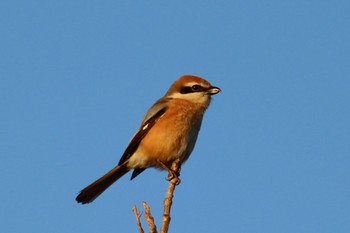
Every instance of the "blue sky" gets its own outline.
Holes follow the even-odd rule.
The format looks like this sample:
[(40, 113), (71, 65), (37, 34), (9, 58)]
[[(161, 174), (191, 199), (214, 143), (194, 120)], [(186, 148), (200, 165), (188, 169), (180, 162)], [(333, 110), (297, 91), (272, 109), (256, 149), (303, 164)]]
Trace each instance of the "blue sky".
[(138, 127), (144, 113), (155, 101), (164, 94), (173, 81), (183, 74), (200, 75), (223, 90), (216, 96), (206, 114), (195, 150), (182, 170), (182, 181), (175, 194), (170, 232), (311, 233), (350, 233), (350, 142), (350, 44), (350, 3), (346, 1), (146, 1), (5, 1), (0, 2), (0, 153), (1, 159), (0, 232), (138, 232), (131, 209), (136, 204), (140, 210), (142, 201), (148, 202), (159, 226), (163, 198), (167, 185), (165, 172), (148, 170), (131, 182), (125, 176), (89, 206), (78, 205), (74, 199), (79, 190), (107, 171), (117, 163), (128, 142)]

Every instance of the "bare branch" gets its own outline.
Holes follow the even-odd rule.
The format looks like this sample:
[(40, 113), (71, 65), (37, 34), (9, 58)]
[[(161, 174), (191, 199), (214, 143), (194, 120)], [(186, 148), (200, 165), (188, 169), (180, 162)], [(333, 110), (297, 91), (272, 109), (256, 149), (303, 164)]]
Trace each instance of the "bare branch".
[(134, 208), (133, 206), (132, 210), (135, 216), (139, 232), (140, 233), (144, 233), (144, 231), (141, 224), (140, 218), (141, 214), (138, 213), (136, 205), (134, 205)]
[(143, 202), (143, 207), (145, 211), (144, 217), (147, 222), (147, 223), (149, 227), (149, 233), (157, 233), (156, 225), (155, 225), (153, 216), (151, 215), (151, 211), (149, 205), (145, 202)]
[[(169, 174), (168, 178), (169, 182), (165, 198), (163, 202), (164, 206), (164, 210), (163, 212), (161, 229), (159, 233), (167, 233), (169, 228), (170, 221), (171, 219), (170, 214), (172, 203), (173, 198), (176, 185), (180, 184), (181, 181), (179, 177), (181, 168), (180, 159), (176, 159), (172, 164), (170, 169), (166, 167), (163, 163), (160, 163), (161, 167), (163, 164), (164, 169), (168, 170)], [(149, 233), (157, 233), (156, 225), (155, 225), (153, 216), (152, 216), (150, 208), (146, 202), (142, 202), (145, 212), (144, 217), (149, 227)], [(140, 214), (138, 214), (136, 206), (133, 207), (133, 212), (135, 216), (138, 227), (140, 233), (144, 233), (144, 230), (142, 228), (140, 218)]]
[(168, 175), (173, 175), (171, 179), (170, 178), (169, 185), (167, 191), (166, 196), (163, 203), (164, 204), (164, 208), (162, 220), (162, 224), (161, 228), (160, 233), (167, 233), (171, 219), (170, 214), (172, 203), (173, 196), (176, 185), (180, 183), (180, 178), (179, 180), (180, 173), (180, 169), (181, 167), (179, 158), (172, 163), (171, 169), (174, 173), (175, 174), (170, 174)]

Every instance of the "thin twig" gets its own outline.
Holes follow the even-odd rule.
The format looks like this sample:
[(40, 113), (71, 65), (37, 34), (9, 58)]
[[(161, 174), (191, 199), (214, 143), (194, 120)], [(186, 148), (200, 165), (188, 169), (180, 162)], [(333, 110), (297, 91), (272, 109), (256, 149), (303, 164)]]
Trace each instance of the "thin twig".
[(164, 209), (163, 213), (162, 222), (160, 233), (167, 233), (171, 219), (170, 214), (172, 203), (173, 195), (176, 185), (180, 183), (180, 178), (179, 180), (180, 173), (180, 169), (181, 167), (179, 158), (172, 163), (171, 170), (177, 174), (178, 175), (174, 177), (169, 181), (169, 185), (167, 191), (166, 196), (163, 203), (164, 205)]
[[(180, 163), (180, 159), (176, 159), (173, 163), (172, 162), (171, 169), (167, 168), (169, 172), (168, 180), (169, 179), (170, 179), (165, 198), (163, 202), (164, 206), (164, 210), (163, 212), (161, 229), (159, 233), (167, 233), (169, 228), (170, 220), (171, 220), (170, 213), (172, 204), (172, 200), (173, 198), (176, 185), (180, 184), (181, 181), (179, 177), (180, 175), (181, 164)], [(146, 202), (143, 202), (143, 207), (145, 211), (144, 217), (149, 227), (149, 233), (157, 233), (156, 227), (153, 216), (152, 216), (150, 208)], [(140, 214), (138, 214), (136, 206), (133, 207), (133, 212), (135, 216), (138, 227), (140, 233), (144, 233), (144, 231), (141, 224), (140, 218)]]
[(145, 202), (143, 202), (143, 207), (145, 211), (144, 217), (147, 222), (147, 223), (149, 227), (149, 233), (157, 233), (156, 224), (155, 226), (153, 215), (152, 217), (151, 211), (149, 205)]
[(140, 233), (144, 233), (144, 231), (141, 224), (140, 218), (141, 214), (138, 213), (136, 205), (134, 205), (134, 207), (132, 209), (135, 216), (139, 232)]

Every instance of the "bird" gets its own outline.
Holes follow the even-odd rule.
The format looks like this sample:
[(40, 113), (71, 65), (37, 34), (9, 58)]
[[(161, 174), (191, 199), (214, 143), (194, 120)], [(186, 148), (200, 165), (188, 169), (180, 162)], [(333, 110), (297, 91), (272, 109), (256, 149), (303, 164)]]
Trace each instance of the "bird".
[(118, 165), (113, 168), (104, 175), (80, 191), (76, 198), (77, 203), (87, 204), (93, 201), (116, 181), (127, 173), (132, 170), (131, 180), (136, 177), (148, 168), (156, 168), (162, 170), (168, 170), (171, 177), (171, 163), (178, 159), (181, 165), (188, 159), (194, 148), (202, 122), (203, 116), (211, 101), (211, 96), (221, 92), (221, 88), (213, 86), (206, 80), (200, 77), (192, 75), (183, 75), (173, 83), (163, 97), (156, 101), (146, 113), (143, 118), (140, 127), (132, 138), (120, 159)]

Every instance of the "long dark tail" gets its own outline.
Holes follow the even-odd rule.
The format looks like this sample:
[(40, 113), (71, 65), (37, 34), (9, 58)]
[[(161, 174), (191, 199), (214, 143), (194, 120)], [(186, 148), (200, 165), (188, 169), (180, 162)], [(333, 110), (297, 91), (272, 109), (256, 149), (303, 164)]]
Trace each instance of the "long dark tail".
[(107, 173), (97, 180), (82, 190), (80, 192), (76, 198), (77, 203), (87, 204), (92, 202), (93, 201), (110, 186), (129, 171), (130, 170), (127, 166), (127, 162), (124, 163), (115, 167)]

